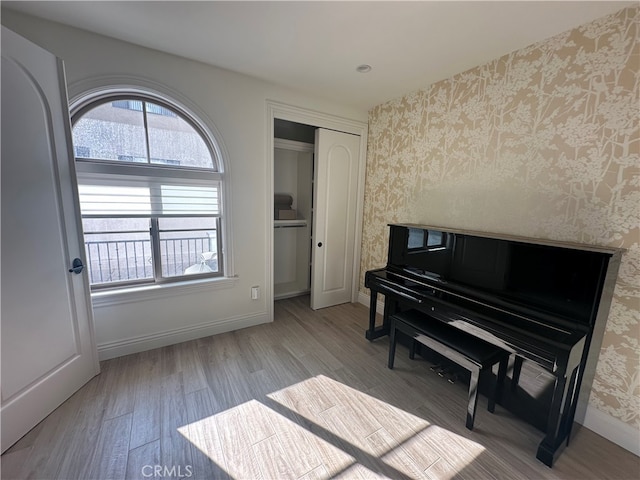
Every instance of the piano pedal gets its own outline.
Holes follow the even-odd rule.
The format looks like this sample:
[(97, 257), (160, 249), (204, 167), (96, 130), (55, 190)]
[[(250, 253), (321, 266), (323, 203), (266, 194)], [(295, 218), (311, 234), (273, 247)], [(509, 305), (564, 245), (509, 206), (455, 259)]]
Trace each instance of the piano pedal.
[(453, 373), (449, 375), (448, 375), (447, 379), (449, 383), (454, 384), (458, 379), (458, 375), (457, 373)]
[(442, 366), (438, 364), (435, 364), (431, 366), (430, 369), (431, 370), (437, 373), (439, 371), (443, 369), (443, 367)]
[(447, 368), (442, 368), (442, 369), (437, 372), (437, 373), (440, 377), (444, 378), (449, 375), (450, 370)]

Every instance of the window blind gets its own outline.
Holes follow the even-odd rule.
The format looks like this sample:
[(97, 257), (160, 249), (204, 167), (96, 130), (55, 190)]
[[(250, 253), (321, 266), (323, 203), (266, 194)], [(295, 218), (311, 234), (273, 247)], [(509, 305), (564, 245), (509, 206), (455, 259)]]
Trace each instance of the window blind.
[(79, 180), (79, 196), (82, 216), (87, 218), (94, 217), (105, 217), (194, 216), (209, 216), (216, 217), (221, 215), (220, 200), (220, 187), (219, 182), (209, 182), (200, 184), (167, 182), (161, 179), (137, 181), (128, 178), (119, 180), (87, 181)]

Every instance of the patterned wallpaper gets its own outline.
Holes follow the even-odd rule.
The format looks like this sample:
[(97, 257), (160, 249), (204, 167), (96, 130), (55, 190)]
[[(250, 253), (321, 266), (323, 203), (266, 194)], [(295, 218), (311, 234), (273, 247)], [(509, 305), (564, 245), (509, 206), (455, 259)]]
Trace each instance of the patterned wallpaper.
[(372, 109), (369, 114), (369, 131), (360, 289), (367, 294), (363, 284), (365, 270), (385, 266), (388, 237), (387, 223), (409, 222), (625, 248), (589, 404), (640, 429), (640, 99), (640, 7), (633, 7), (576, 28)]

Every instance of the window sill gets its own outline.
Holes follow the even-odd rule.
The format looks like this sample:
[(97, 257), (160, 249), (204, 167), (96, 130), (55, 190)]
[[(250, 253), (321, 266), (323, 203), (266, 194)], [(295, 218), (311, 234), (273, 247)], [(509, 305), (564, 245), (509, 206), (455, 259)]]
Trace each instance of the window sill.
[(238, 277), (226, 277), (219, 278), (160, 284), (131, 287), (108, 291), (91, 292), (91, 300), (94, 308), (152, 300), (172, 296), (177, 296), (201, 292), (230, 288), (234, 286), (238, 281)]

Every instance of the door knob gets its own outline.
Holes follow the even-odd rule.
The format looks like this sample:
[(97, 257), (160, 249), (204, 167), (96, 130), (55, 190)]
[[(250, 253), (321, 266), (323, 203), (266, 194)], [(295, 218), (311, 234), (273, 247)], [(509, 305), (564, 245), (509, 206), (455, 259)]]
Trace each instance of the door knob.
[(75, 258), (72, 262), (72, 268), (68, 271), (71, 273), (80, 274), (84, 268), (84, 266), (81, 259), (79, 258)]

